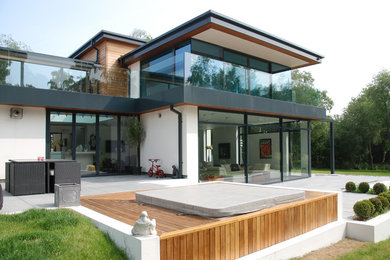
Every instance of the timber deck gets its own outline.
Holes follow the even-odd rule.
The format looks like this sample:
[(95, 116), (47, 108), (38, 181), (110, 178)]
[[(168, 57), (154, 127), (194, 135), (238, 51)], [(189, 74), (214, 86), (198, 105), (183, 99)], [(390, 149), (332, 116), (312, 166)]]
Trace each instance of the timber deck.
[[(135, 195), (136, 191), (131, 192), (125, 192), (108, 194), (85, 196), (81, 197), (81, 205), (102, 214), (130, 225), (134, 225), (135, 221), (139, 219), (140, 213), (143, 211), (147, 211), (150, 219), (156, 219), (157, 227), (156, 227), (158, 235), (165, 233), (191, 228), (211, 223), (216, 223), (227, 218), (213, 219), (192, 215), (187, 215), (177, 211), (155, 206), (145, 204), (135, 201)], [(309, 199), (321, 196), (322, 193), (306, 191), (306, 200)]]

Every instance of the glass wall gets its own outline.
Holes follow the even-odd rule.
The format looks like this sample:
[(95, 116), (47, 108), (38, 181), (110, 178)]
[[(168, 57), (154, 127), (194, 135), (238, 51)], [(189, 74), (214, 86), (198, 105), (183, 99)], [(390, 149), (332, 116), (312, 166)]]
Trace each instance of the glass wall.
[(136, 148), (126, 142), (126, 133), (127, 123), (129, 116), (125, 116), (90, 113), (77, 113), (69, 111), (50, 111), (50, 121), (48, 126), (50, 131), (47, 138), (50, 143), (50, 151), (47, 152), (47, 158), (56, 159), (65, 159), (69, 160), (76, 159), (81, 165), (81, 176), (101, 174), (127, 174), (132, 173), (133, 168), (136, 164)]
[(288, 101), (292, 101), (291, 76), (291, 71), (288, 67), (253, 57), (198, 40), (192, 39), (190, 44), (179, 45), (147, 60), (141, 62), (141, 92), (142, 96), (147, 96), (170, 89), (174, 87), (186, 85), (209, 88), (237, 93)]
[(50, 115), (50, 159), (63, 159), (72, 160), (72, 150), (73, 146), (72, 141), (72, 113), (66, 112), (51, 112)]
[(280, 129), (279, 118), (248, 115), (248, 182), (259, 184), (277, 182), (281, 180), (280, 169), (280, 142), (279, 138), (280, 134)]
[(75, 151), (76, 159), (80, 164), (82, 172), (96, 172), (96, 117), (94, 114), (90, 114), (76, 113), (76, 144)]
[(141, 96), (148, 96), (180, 86), (183, 86), (184, 82), (184, 58), (185, 52), (190, 51), (190, 44), (178, 45), (175, 49), (170, 49), (150, 59), (141, 62)]
[(124, 173), (131, 173), (132, 171), (132, 167), (136, 165), (136, 157), (137, 149), (129, 144), (127, 140), (126, 133), (128, 121), (130, 117), (128, 116), (121, 116), (120, 119), (120, 129), (121, 139), (120, 137), (121, 143), (120, 155), (121, 161), (121, 172)]
[(307, 121), (291, 120), (283, 120), (283, 141), (284, 145), (283, 149), (284, 157), (284, 168), (283, 172), (284, 176), (284, 180), (289, 180), (309, 176), (309, 162), (308, 157), (309, 153), (308, 126)]
[(244, 122), (244, 116), (241, 114), (228, 113), (213, 111), (207, 111), (199, 110), (199, 168), (200, 180), (206, 181), (219, 180), (239, 182), (245, 183), (245, 171), (241, 156), (241, 140), (240, 127)]
[(270, 117), (240, 113), (235, 113), (199, 109), (199, 173), (201, 181), (219, 180), (238, 182), (247, 182), (257, 184), (271, 183), (310, 176), (309, 169), (308, 122), (303, 120), (281, 119), (277, 117)]
[(118, 129), (117, 125), (118, 121), (117, 116), (109, 115), (99, 115), (99, 134), (100, 156), (100, 160), (99, 165), (100, 173), (107, 173), (118, 172), (119, 168), (118, 167), (118, 151), (124, 150), (124, 141), (122, 140), (118, 143)]

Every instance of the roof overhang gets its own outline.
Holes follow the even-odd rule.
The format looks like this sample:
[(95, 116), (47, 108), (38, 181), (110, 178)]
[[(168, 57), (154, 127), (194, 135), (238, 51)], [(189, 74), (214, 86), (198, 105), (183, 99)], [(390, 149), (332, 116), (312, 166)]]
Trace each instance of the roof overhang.
[(320, 63), (323, 56), (308, 50), (253, 27), (242, 23), (212, 11), (209, 11), (181, 25), (128, 53), (120, 58), (122, 66), (128, 66), (135, 62), (157, 54), (161, 51), (189, 38), (193, 38), (214, 44), (283, 65), (292, 68), (297, 68)]
[(84, 53), (92, 48), (92, 45), (104, 39), (109, 39), (127, 43), (130, 44), (138, 46), (142, 45), (147, 42), (146, 41), (136, 38), (104, 30), (102, 30), (89, 40), (83, 45), (68, 57), (71, 58), (78, 58)]

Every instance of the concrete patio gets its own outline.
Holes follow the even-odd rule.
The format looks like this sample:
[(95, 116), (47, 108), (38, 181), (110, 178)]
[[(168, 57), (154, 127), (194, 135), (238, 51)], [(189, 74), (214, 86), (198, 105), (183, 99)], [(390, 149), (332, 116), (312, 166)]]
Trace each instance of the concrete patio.
[[(137, 176), (129, 175), (123, 176), (86, 177), (81, 179), (81, 196), (102, 194), (141, 190), (153, 189), (196, 184), (186, 179), (171, 179), (167, 178), (163, 179), (150, 178), (145, 175), (139, 175)], [(310, 178), (273, 184), (271, 186), (278, 186), (299, 188), (311, 190), (332, 191), (344, 191), (344, 186), (347, 181), (354, 181), (357, 185), (361, 182), (365, 181), (372, 185), (378, 182), (383, 182), (387, 185), (390, 181), (390, 177), (364, 176), (355, 176), (319, 174), (315, 174)], [(54, 194), (46, 194), (19, 196), (14, 196), (4, 191), (4, 205), (2, 210), (0, 210), (0, 214), (8, 214), (20, 212), (33, 208), (54, 208)], [(353, 206), (356, 201), (367, 199), (376, 195), (351, 193), (343, 192), (342, 196), (343, 204), (343, 218), (350, 218), (354, 215), (353, 210)], [(4, 182), (2, 185), (4, 189)]]

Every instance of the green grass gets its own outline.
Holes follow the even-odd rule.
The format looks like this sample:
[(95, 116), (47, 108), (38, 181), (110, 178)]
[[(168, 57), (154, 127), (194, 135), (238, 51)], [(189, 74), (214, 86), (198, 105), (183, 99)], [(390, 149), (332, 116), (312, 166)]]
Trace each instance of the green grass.
[(377, 243), (370, 243), (366, 245), (359, 249), (353, 251), (341, 257), (340, 257), (336, 259), (343, 260), (354, 260), (358, 259), (371, 260), (369, 259), (376, 260), (385, 260), (390, 259), (390, 239)]
[[(357, 175), (376, 176), (390, 176), (390, 171), (376, 170), (335, 170), (335, 174), (346, 175)], [(312, 169), (312, 173), (319, 174), (330, 174), (330, 170), (328, 169)]]
[(70, 210), (63, 209), (55, 210), (33, 209), (20, 214), (10, 215), (0, 215), (0, 259), (16, 259), (20, 260), (25, 259), (120, 259), (126, 259), (124, 252), (117, 248), (107, 235), (100, 231), (87, 219)]

